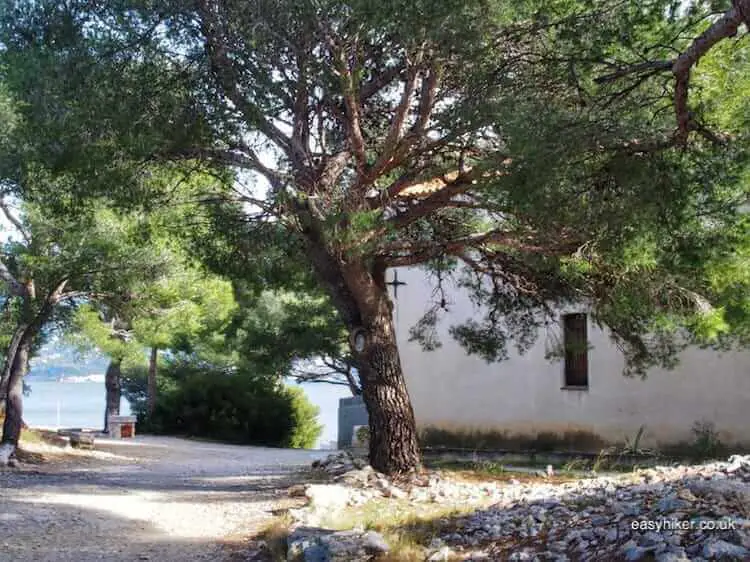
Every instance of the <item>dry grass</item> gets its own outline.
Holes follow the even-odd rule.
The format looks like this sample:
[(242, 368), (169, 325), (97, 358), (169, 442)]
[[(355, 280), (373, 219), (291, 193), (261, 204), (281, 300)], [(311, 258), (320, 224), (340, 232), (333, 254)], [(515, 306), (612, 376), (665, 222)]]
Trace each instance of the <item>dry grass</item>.
[[(391, 548), (390, 552), (378, 558), (378, 562), (410, 562), (423, 561), (432, 540), (446, 534), (462, 530), (463, 517), (477, 510), (486, 508), (489, 504), (456, 501), (449, 503), (412, 503), (408, 500), (398, 500), (391, 498), (375, 498), (359, 506), (350, 506), (340, 511), (330, 514), (320, 522), (320, 527), (332, 530), (347, 530), (356, 529), (373, 530), (381, 533)], [(531, 473), (509, 470), (497, 463), (485, 462), (462, 463), (456, 462), (431, 463), (443, 479), (472, 484), (489, 483), (504, 483), (514, 480), (523, 483), (541, 482), (558, 483), (573, 481), (580, 478), (569, 473), (561, 473), (549, 478)], [(279, 517), (257, 537), (266, 542), (269, 552), (269, 560), (281, 561), (285, 558), (291, 520), (287, 517)], [(299, 475), (305, 482), (331, 482), (331, 477), (325, 471), (312, 469), (303, 471)]]
[[(377, 558), (378, 562), (422, 562), (425, 557), (426, 547), (433, 539), (446, 532), (457, 529), (457, 518), (474, 510), (477, 506), (428, 504), (416, 506), (405, 500), (374, 499), (361, 506), (349, 507), (330, 516), (321, 521), (321, 527), (332, 530), (348, 530), (356, 528), (376, 531), (382, 534), (391, 548), (390, 552)], [(266, 559), (272, 562), (286, 561), (287, 543), (292, 523), (290, 516), (280, 516), (266, 526), (256, 538), (266, 543)]]
[[(391, 548), (390, 552), (378, 558), (378, 562), (410, 562), (423, 561), (429, 544), (441, 535), (460, 531), (463, 517), (488, 505), (480, 503), (472, 504), (459, 501), (439, 504), (427, 503), (412, 504), (409, 500), (398, 500), (391, 498), (375, 498), (359, 506), (350, 506), (340, 511), (330, 514), (320, 522), (320, 526), (332, 530), (345, 530), (356, 529), (373, 530), (381, 533)], [(576, 480), (575, 476), (562, 474), (547, 478), (534, 474), (507, 470), (500, 464), (484, 463), (442, 463), (439, 472), (442, 478), (465, 483), (503, 483), (514, 479), (522, 483), (539, 482), (561, 483)], [(278, 561), (284, 560), (291, 521), (288, 517), (280, 517), (267, 527), (258, 537), (266, 542), (270, 555), (269, 560)], [(325, 471), (307, 470), (300, 474), (308, 481), (327, 482), (332, 479)]]
[[(43, 454), (35, 451), (28, 450), (28, 447), (34, 448), (39, 445), (59, 445), (59, 443), (49, 436), (46, 432), (25, 427), (21, 431), (19, 446), (16, 452), (16, 457), (20, 462), (28, 464), (42, 464), (47, 460)], [(0, 439), (2, 436), (2, 425), (4, 421), (4, 417), (0, 415)]]
[(408, 500), (374, 499), (361, 506), (349, 507), (323, 520), (322, 526), (337, 530), (359, 528), (376, 531), (382, 534), (391, 547), (391, 551), (377, 560), (384, 562), (407, 562), (424, 560), (426, 546), (435, 538), (444, 533), (456, 529), (456, 519), (460, 516), (474, 511), (477, 507), (459, 503), (451, 504), (411, 504)]
[(536, 474), (509, 469), (498, 463), (484, 462), (443, 462), (435, 465), (443, 477), (462, 482), (475, 483), (508, 483), (513, 480), (523, 483), (530, 483), (541, 482), (558, 484), (577, 480), (581, 478), (566, 471), (558, 471), (551, 477), (544, 477)]
[(40, 445), (48, 446), (51, 445), (58, 446), (61, 444), (51, 437), (46, 432), (35, 430), (25, 427), (22, 431), (18, 449), (16, 452), (16, 456), (19, 461), (28, 464), (43, 464), (48, 460), (45, 455), (37, 451), (32, 451), (28, 449)]
[(257, 538), (265, 542), (266, 546), (267, 559), (271, 562), (283, 562), (287, 560), (287, 540), (290, 534), (290, 530), (292, 523), (291, 519), (287, 514), (276, 518), (270, 523), (259, 533)]
[[(32, 429), (24, 424), (24, 426), (21, 431), (20, 444), (56, 444), (51, 437), (52, 433), (47, 431)], [(5, 420), (5, 416), (0, 413), (0, 439), (2, 436), (2, 430)]]

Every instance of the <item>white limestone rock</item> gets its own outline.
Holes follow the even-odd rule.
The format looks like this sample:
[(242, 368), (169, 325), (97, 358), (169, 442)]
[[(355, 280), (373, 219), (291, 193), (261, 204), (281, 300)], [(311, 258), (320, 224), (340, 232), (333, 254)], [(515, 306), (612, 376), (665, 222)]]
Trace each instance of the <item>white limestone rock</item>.
[(309, 504), (312, 509), (320, 511), (336, 511), (342, 509), (349, 503), (350, 491), (347, 487), (337, 484), (312, 484), (307, 487), (305, 494), (309, 500)]

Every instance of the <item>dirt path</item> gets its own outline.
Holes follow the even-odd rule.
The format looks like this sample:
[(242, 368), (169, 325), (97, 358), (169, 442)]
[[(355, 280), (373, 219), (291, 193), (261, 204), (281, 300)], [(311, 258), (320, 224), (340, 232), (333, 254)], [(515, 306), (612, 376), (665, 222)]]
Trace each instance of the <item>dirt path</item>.
[(83, 457), (0, 472), (0, 561), (29, 562), (71, 562), (156, 560), (160, 562), (204, 560), (219, 561), (229, 559), (230, 551), (227, 547), (261, 527), (271, 516), (273, 511), (290, 505), (285, 490), (292, 482), (294, 471), (327, 454), (323, 452), (246, 447), (197, 442), (180, 439), (144, 436), (125, 442), (98, 440), (96, 448), (115, 455), (99, 455), (95, 458)]

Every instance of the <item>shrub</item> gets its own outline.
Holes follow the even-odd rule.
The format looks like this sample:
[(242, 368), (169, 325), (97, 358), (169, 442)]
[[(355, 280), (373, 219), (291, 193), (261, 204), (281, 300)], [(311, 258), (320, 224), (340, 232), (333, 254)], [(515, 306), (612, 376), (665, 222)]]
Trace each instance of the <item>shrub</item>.
[(691, 427), (692, 439), (680, 442), (661, 444), (660, 451), (663, 455), (677, 459), (688, 459), (694, 462), (700, 462), (722, 458), (726, 458), (731, 452), (742, 453), (747, 450), (738, 444), (731, 445), (723, 442), (713, 422), (704, 420), (697, 420)]
[(134, 413), (138, 416), (138, 431), (162, 434), (174, 434), (209, 438), (233, 443), (302, 448), (314, 447), (323, 427), (317, 422), (318, 408), (309, 402), (301, 389), (286, 387), (269, 378), (255, 376), (247, 370), (198, 364), (181, 361), (166, 364), (160, 371), (158, 394), (154, 413), (149, 417), (146, 412), (145, 373), (136, 370), (126, 373), (124, 388)]
[(356, 438), (359, 444), (366, 447), (369, 443), (369, 427), (365, 426), (358, 427), (356, 434)]
[(695, 422), (691, 430), (693, 435), (692, 450), (693, 456), (698, 460), (716, 459), (724, 456), (727, 454), (725, 445), (721, 440), (713, 422), (702, 420)]
[(308, 400), (302, 389), (297, 387), (290, 387), (285, 390), (290, 397), (292, 405), (293, 427), (292, 432), (286, 446), (294, 448), (313, 448), (321, 434), (323, 427), (317, 420), (320, 410)]

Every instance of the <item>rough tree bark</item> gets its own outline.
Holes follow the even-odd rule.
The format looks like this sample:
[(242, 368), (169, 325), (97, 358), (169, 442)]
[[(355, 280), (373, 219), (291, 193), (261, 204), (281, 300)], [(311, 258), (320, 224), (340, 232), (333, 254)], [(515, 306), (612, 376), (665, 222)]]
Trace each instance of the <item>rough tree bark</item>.
[(369, 415), (369, 459), (372, 466), (382, 473), (395, 475), (408, 473), (420, 468), (420, 456), (414, 415), (400, 360), (393, 318), (393, 308), (385, 284), (385, 271), (381, 269), (368, 270), (362, 266), (344, 271), (344, 276), (357, 304), (361, 325), (353, 329), (361, 330), (364, 337), (364, 349), (359, 352), (352, 340), (352, 351), (359, 367), (363, 399)]
[(393, 320), (393, 309), (385, 282), (386, 268), (381, 264), (368, 265), (356, 260), (349, 261), (340, 254), (327, 250), (324, 236), (315, 220), (304, 206), (297, 206), (296, 211), (302, 227), (303, 239), (315, 273), (351, 334), (362, 332), (365, 337), (364, 349), (356, 350), (354, 338), (350, 338), (351, 350), (359, 373), (363, 399), (369, 416), (369, 460), (374, 469), (386, 474), (395, 475), (408, 473), (421, 467), (415, 420), (401, 365)]
[(3, 369), (0, 375), (0, 398), (4, 404), (7, 397), (7, 393), (9, 386), (10, 380), (13, 370), (15, 356), (22, 342), (25, 332), (29, 325), (26, 323), (21, 323), (16, 329), (6, 351), (6, 355)]
[(9, 372), (5, 402), (5, 419), (3, 425), (2, 441), (0, 443), (0, 466), (7, 464), (14, 453), (19, 442), (23, 424), (23, 380), (28, 370), (31, 347), (35, 334), (31, 328), (25, 329), (15, 350), (11, 350), (6, 359), (11, 365)]
[(104, 432), (109, 432), (109, 427), (108, 423), (110, 416), (118, 416), (120, 413), (121, 391), (121, 361), (113, 359), (108, 366), (105, 375), (106, 403), (104, 421)]
[(414, 415), (402, 368), (390, 311), (368, 319), (368, 342), (359, 362), (362, 375), (362, 395), (369, 415), (370, 437), (370, 463), (376, 470), (388, 474), (406, 473), (419, 467), (420, 459)]
[(33, 281), (29, 280), (25, 285), (26, 289), (22, 294), (25, 320), (18, 325), (7, 349), (4, 369), (1, 378), (7, 378), (7, 395), (5, 401), (5, 417), (2, 440), (0, 444), (0, 466), (7, 465), (14, 454), (18, 444), (23, 423), (22, 419), (23, 395), (23, 379), (27, 371), (30, 351), (37, 336), (44, 325), (51, 315), (54, 308), (60, 301), (68, 279), (64, 279), (47, 295), (38, 311), (35, 315), (32, 310), (32, 302), (36, 297)]
[(157, 393), (157, 371), (158, 349), (157, 347), (152, 347), (150, 355), (148, 374), (148, 388), (147, 407), (149, 416), (153, 415), (155, 410)]

